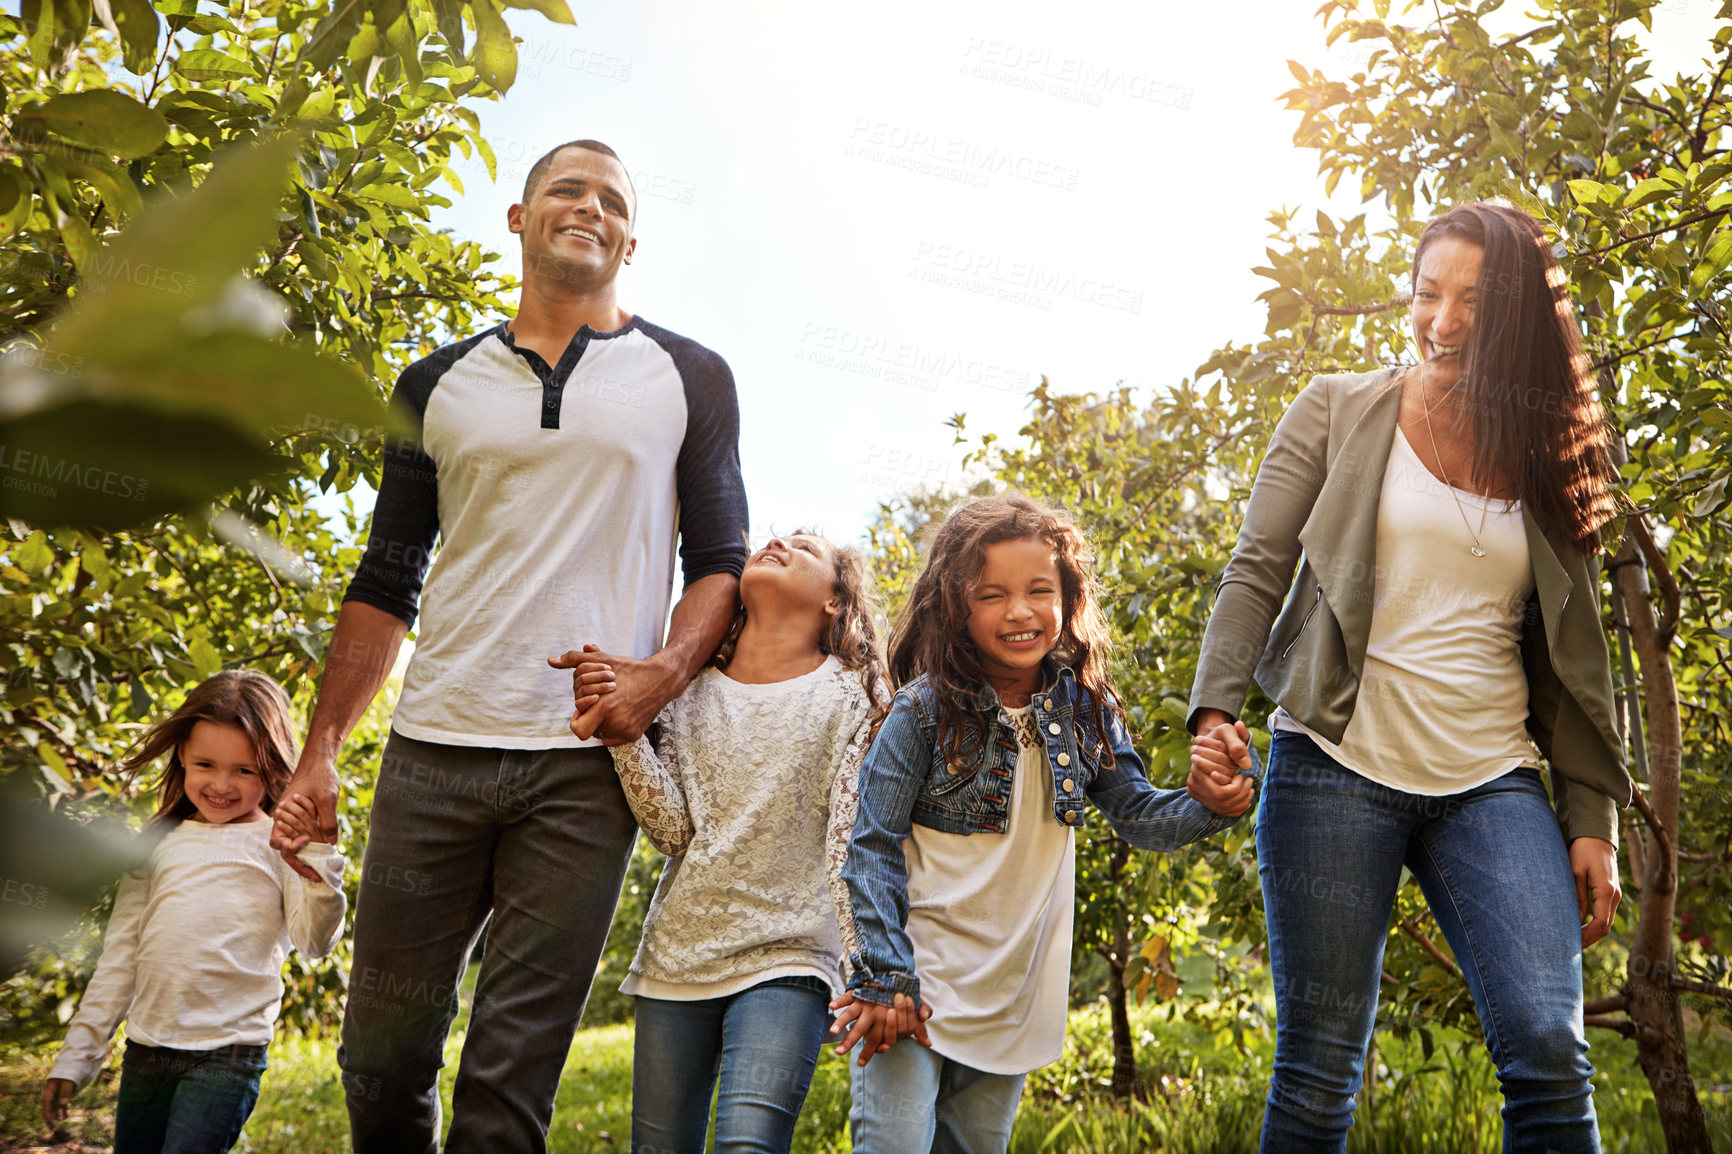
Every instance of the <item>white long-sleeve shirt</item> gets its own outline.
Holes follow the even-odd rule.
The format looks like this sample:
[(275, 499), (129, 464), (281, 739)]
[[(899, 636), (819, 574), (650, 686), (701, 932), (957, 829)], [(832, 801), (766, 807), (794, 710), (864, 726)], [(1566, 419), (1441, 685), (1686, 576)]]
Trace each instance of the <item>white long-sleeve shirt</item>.
[(313, 883), (298, 876), (269, 845), (270, 820), (215, 825), (187, 819), (165, 835), (152, 853), (146, 877), (127, 874), (121, 882), (98, 965), (49, 1077), (71, 1080), (80, 1091), (102, 1066), (110, 1038), (124, 1018), (130, 1038), (146, 1045), (206, 1051), (233, 1044), (269, 1044), (283, 993), (281, 971), (290, 946), (316, 958), (328, 954), (341, 936), (347, 902), (341, 885), (346, 859), (334, 846), (311, 842), (298, 855), (324, 879)]

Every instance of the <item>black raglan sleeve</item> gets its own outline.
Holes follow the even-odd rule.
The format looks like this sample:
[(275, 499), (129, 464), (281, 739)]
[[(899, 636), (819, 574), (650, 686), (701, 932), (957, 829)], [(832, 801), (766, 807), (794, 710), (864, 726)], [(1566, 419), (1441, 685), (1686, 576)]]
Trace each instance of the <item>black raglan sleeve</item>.
[(722, 357), (695, 342), (647, 325), (651, 335), (670, 354), (682, 379), (688, 412), (686, 434), (677, 461), (677, 496), (679, 503), (679, 550), (685, 585), (717, 573), (741, 574), (747, 556), (748, 510), (738, 449), (740, 426), (738, 401), (732, 372)]
[(462, 346), (448, 346), (408, 367), (399, 377), (390, 405), (409, 420), (415, 431), (411, 437), (387, 433), (380, 484), (365, 551), (343, 599), (379, 607), (413, 626), (418, 612), (419, 599), (439, 532), (437, 466), (423, 447), (421, 433), (428, 401), (441, 375), (456, 360)]

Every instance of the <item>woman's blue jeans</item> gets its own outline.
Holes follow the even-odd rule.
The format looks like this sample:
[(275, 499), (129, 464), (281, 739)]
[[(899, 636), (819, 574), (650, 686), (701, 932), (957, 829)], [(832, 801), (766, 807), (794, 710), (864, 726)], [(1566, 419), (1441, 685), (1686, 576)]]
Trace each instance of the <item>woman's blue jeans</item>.
[(1394, 790), (1348, 771), (1301, 733), (1276, 732), (1256, 828), (1277, 1009), (1276, 1056), (1262, 1135), (1264, 1154), (1344, 1150), (1375, 1016), (1386, 933), (1404, 864), (1417, 879), (1471, 989), (1486, 1042), (1503, 1088), (1504, 1151), (1599, 1152), (1584, 1032), (1579, 909), (1566, 847), (1538, 770), (1520, 769), (1462, 794), (1429, 798)]
[(807, 1094), (828, 1020), (829, 986), (815, 977), (776, 978), (731, 996), (693, 1001), (677, 1001), (640, 996), (636, 999), (631, 1148), (637, 1154), (703, 1154), (712, 1094), (716, 1085), (715, 1154), (784, 1154), (789, 1150), (798, 1116)]
[(261, 1077), (266, 1065), (266, 1046), (235, 1044), (207, 1051), (193, 1051), (150, 1046), (128, 1040), (124, 1053), (116, 1111), (114, 1151), (118, 1154), (222, 1154), (234, 1146), (258, 1098)]

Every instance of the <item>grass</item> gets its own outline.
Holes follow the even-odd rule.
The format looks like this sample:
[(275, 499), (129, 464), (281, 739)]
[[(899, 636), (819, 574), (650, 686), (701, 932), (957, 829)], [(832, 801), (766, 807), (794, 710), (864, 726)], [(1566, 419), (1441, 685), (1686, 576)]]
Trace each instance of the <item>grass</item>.
[[(1111, 1072), (1111, 1044), (1102, 1007), (1073, 1012), (1065, 1060), (1030, 1077), (1013, 1137), (1012, 1154), (1105, 1154), (1133, 1150), (1180, 1154), (1227, 1154), (1255, 1149), (1272, 1049), (1269, 1039), (1247, 1035), (1248, 1054), (1217, 1043), (1208, 1030), (1183, 1020), (1167, 1021), (1163, 1010), (1133, 1010), (1141, 1066), (1153, 1089), (1147, 1102), (1113, 1103), (1103, 1093)], [(1428, 1061), (1418, 1047), (1380, 1039), (1377, 1093), (1361, 1105), (1349, 1144), (1350, 1154), (1488, 1154), (1501, 1149), (1500, 1097), (1493, 1068), (1477, 1038), (1438, 1030), (1436, 1050)], [(285, 1036), (273, 1044), (261, 1099), (236, 1150), (264, 1154), (340, 1154), (347, 1150), (347, 1125), (332, 1039)], [(629, 1142), (632, 1036), (629, 1024), (586, 1029), (578, 1033), (563, 1072), (549, 1146), (558, 1154), (625, 1150)], [(1595, 1033), (1596, 1103), (1607, 1154), (1664, 1150), (1652, 1097), (1635, 1060), (1634, 1047)], [(55, 1047), (51, 1044), (0, 1050), (0, 1151), (36, 1150), (42, 1131), (36, 1100)], [(846, 1060), (824, 1049), (797, 1133), (796, 1151), (837, 1154), (847, 1150), (848, 1072)], [(1692, 1064), (1717, 1148), (1732, 1149), (1732, 1033), (1721, 1029), (1692, 1040)], [(119, 1066), (116, 1055), (93, 1087), (78, 1097), (60, 1152), (97, 1151), (108, 1147)], [(449, 1118), (449, 1094), (467, 1019), (461, 1016), (448, 1044), (441, 1088)]]

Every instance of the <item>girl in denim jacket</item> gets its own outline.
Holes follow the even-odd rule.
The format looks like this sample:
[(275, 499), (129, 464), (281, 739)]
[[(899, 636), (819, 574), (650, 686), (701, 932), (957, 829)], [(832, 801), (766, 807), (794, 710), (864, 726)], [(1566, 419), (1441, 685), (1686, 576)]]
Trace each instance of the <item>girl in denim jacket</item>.
[(1005, 1150), (1026, 1073), (1060, 1057), (1065, 1033), (1074, 894), (1074, 832), (1088, 798), (1102, 810), (1118, 835), (1141, 849), (1171, 851), (1225, 828), (1253, 805), (1257, 771), (1224, 782), (1193, 774), (1194, 797), (1150, 785), (1106, 677), (1109, 634), (1097, 604), (1089, 545), (1069, 519), (1021, 497), (976, 499), (955, 511), (938, 532), (893, 639), (891, 673), (901, 688), (862, 765), (858, 814), (843, 874), (847, 902), (839, 913), (849, 990), (834, 1002), (839, 1053), (861, 1046), (852, 1081), (851, 1129), (855, 1151)]

